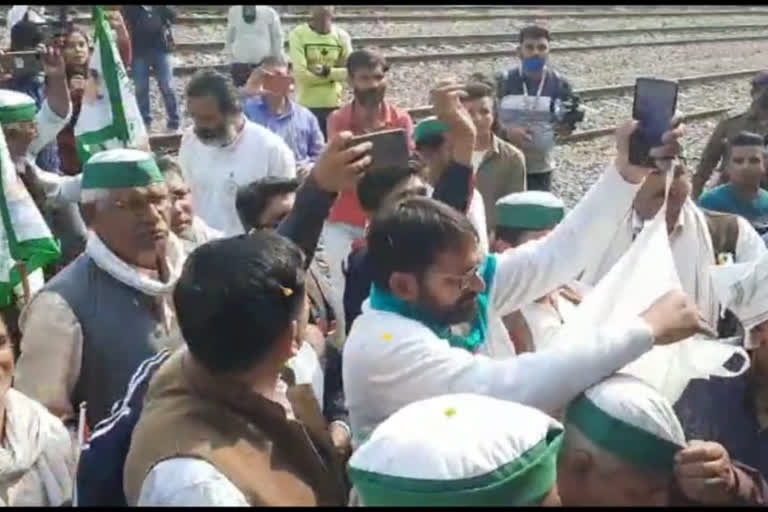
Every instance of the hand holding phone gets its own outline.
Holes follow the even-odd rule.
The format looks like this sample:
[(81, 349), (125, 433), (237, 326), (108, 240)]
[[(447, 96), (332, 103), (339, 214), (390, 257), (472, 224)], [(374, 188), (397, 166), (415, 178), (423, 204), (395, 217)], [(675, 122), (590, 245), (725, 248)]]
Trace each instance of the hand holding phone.
[(356, 145), (366, 142), (372, 142), (372, 148), (369, 153), (371, 157), (372, 161), (365, 172), (377, 172), (393, 168), (408, 169), (409, 149), (407, 141), (407, 137), (404, 130), (400, 129), (394, 129), (392, 130), (386, 130), (354, 137), (348, 143), (350, 147)]
[(370, 165), (372, 159), (369, 153), (373, 147), (373, 143), (369, 141), (356, 144), (351, 143), (352, 137), (351, 132), (341, 132), (329, 140), (325, 149), (314, 166), (309, 177), (320, 189), (331, 193), (335, 193), (355, 186), (357, 182)]
[(669, 129), (670, 123), (676, 111), (679, 86), (676, 82), (652, 78), (638, 78), (636, 82), (633, 109), (633, 118), (639, 122), (638, 126), (632, 133), (630, 137), (629, 160), (631, 164), (640, 166), (655, 167), (654, 161), (651, 157), (651, 149), (663, 145), (662, 136)]

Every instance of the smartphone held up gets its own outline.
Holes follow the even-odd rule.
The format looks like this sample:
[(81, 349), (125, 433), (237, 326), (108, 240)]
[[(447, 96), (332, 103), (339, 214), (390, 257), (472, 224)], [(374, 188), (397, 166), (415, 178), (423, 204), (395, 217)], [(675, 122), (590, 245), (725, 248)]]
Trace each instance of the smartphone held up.
[(639, 127), (631, 134), (629, 156), (630, 164), (648, 167), (656, 167), (650, 155), (651, 149), (662, 145), (662, 136), (670, 129), (670, 123), (676, 112), (679, 85), (677, 82), (653, 78), (638, 78), (635, 87), (633, 110), (633, 118), (639, 122)]
[(393, 168), (407, 168), (409, 163), (409, 150), (405, 131), (401, 129), (394, 129), (381, 131), (354, 137), (349, 141), (348, 146), (351, 147), (368, 141), (372, 142), (373, 146), (370, 152), (371, 159), (371, 163), (365, 172), (376, 172)]

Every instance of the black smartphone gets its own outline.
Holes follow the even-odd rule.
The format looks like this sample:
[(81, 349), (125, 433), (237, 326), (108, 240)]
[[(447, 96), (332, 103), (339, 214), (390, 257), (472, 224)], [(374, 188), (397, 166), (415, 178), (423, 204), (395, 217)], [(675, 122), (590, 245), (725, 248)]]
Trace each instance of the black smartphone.
[(15, 76), (35, 74), (43, 71), (42, 63), (40, 54), (36, 51), (21, 51), (17, 52), (7, 52), (0, 57), (0, 67), (5, 72), (10, 73)]
[(392, 129), (353, 137), (348, 144), (351, 147), (370, 140), (374, 144), (370, 152), (372, 161), (366, 172), (375, 172), (392, 168), (408, 168), (409, 156), (409, 150), (405, 131), (401, 129)]
[(630, 138), (630, 146), (629, 155), (630, 163), (634, 165), (654, 167), (649, 153), (651, 149), (662, 145), (662, 135), (669, 130), (670, 122), (676, 111), (679, 85), (677, 82), (652, 78), (638, 78), (636, 82), (633, 109), (633, 118), (639, 121), (639, 125)]

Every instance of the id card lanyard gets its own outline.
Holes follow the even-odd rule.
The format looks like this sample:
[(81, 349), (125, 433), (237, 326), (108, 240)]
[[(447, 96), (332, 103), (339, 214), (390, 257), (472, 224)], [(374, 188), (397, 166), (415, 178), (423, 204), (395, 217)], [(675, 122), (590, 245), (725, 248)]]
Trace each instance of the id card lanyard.
[(527, 110), (533, 110), (534, 106), (538, 107), (539, 100), (545, 84), (547, 75), (546, 74), (546, 65), (542, 70), (542, 78), (540, 79), (539, 86), (534, 99), (529, 96), (528, 89), (526, 84), (525, 75), (523, 74), (522, 65), (519, 69), (522, 79), (522, 84), (524, 100), (524, 105)]

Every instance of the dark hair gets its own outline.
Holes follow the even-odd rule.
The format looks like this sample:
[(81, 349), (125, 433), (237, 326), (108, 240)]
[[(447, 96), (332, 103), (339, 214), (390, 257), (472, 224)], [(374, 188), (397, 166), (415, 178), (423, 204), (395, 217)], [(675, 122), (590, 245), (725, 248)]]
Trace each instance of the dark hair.
[(451, 207), (431, 198), (421, 197), (408, 197), (384, 209), (375, 216), (369, 227), (367, 238), (368, 253), (371, 263), (373, 283), (384, 290), (389, 290), (389, 279), (393, 272), (414, 273), (420, 276), (434, 263), (438, 254), (447, 250), (458, 250), (470, 240), (477, 241), (477, 233), (467, 217)]
[(466, 85), (465, 87), (466, 95), (461, 99), (468, 101), (474, 100), (487, 97), (492, 97), (490, 98), (495, 99), (493, 87), (489, 84), (480, 82), (474, 82)]
[(167, 180), (167, 176), (172, 175), (179, 176), (183, 181), (180, 165), (177, 160), (177, 159), (170, 155), (158, 155), (154, 155), (157, 166), (162, 174)]
[(305, 277), (303, 253), (293, 242), (273, 232), (259, 232), (254, 234), (216, 240), (198, 247), (188, 258), (174, 290), (173, 297), (181, 331), (191, 354), (212, 373), (242, 373), (252, 368), (269, 354), (278, 338), (283, 335), (300, 313), (305, 299)]
[(10, 51), (23, 51), (35, 49), (40, 44), (44, 42), (44, 35), (41, 23), (35, 23), (25, 19), (15, 24), (11, 29), (10, 46)]
[(389, 66), (386, 61), (385, 57), (370, 50), (363, 49), (361, 50), (356, 50), (350, 53), (346, 65), (349, 77), (352, 77), (355, 71), (362, 69), (375, 69), (380, 66), (385, 73), (389, 70)]
[(741, 131), (732, 139), (730, 144), (732, 147), (741, 146), (765, 146), (765, 141), (764, 137), (755, 133), (746, 131)]
[(235, 204), (239, 217), (246, 231), (258, 227), (259, 219), (267, 207), (271, 199), (277, 196), (296, 191), (300, 185), (298, 179), (291, 179), (269, 176), (264, 178), (240, 187), (237, 191), (236, 195)]
[(357, 185), (357, 194), (362, 209), (368, 212), (374, 212), (378, 211), (384, 198), (398, 185), (412, 176), (418, 174), (420, 170), (417, 163), (411, 162), (407, 168), (397, 167), (375, 172), (364, 173)]
[(186, 91), (186, 97), (198, 97), (211, 96), (215, 99), (222, 114), (229, 115), (237, 114), (241, 112), (241, 107), (239, 95), (230, 79), (218, 72), (208, 69), (203, 69), (195, 73), (187, 86)]
[(548, 41), (552, 40), (550, 32), (546, 28), (536, 25), (529, 25), (521, 29), (519, 36), (519, 43), (523, 43), (527, 39), (535, 39), (544, 38)]
[(514, 228), (497, 225), (495, 228), (495, 237), (513, 246), (517, 246), (523, 234), (529, 230), (518, 228)]
[(284, 66), (290, 69), (292, 66), (290, 62), (287, 62), (283, 59), (272, 55), (268, 55), (259, 62), (255, 67), (261, 68), (282, 67)]

